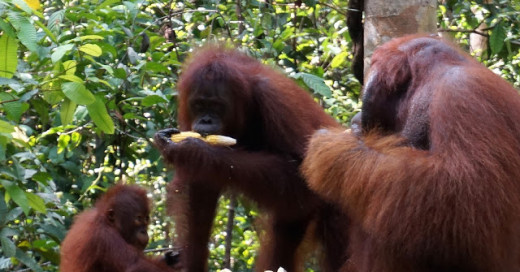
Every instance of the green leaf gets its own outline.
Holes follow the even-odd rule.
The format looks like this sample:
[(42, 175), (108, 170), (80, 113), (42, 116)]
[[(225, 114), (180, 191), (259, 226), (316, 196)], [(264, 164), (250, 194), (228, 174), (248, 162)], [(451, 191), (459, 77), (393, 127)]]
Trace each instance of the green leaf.
[(318, 77), (318, 76), (306, 73), (299, 73), (294, 77), (299, 78), (301, 78), (307, 86), (311, 88), (314, 92), (319, 94), (325, 97), (329, 97), (333, 94), (332, 93), (329, 87), (325, 83), (323, 78)]
[(72, 101), (78, 104), (83, 105), (88, 105), (94, 103), (96, 100), (95, 96), (88, 90), (86, 89), (85, 85), (82, 84), (77, 82), (64, 82), (66, 83), (62, 83), (62, 90), (66, 97), (67, 97)]
[(90, 116), (96, 125), (107, 134), (113, 134), (115, 130), (114, 124), (108, 112), (106, 107), (101, 98), (96, 97), (95, 102), (91, 104), (87, 105), (87, 109)]
[(16, 33), (14, 28), (7, 22), (4, 19), (0, 18), (0, 30), (1, 30), (6, 34), (12, 37), (16, 37)]
[(18, 44), (16, 39), (8, 35), (4, 34), (0, 38), (0, 77), (12, 78), (16, 70), (18, 61), (17, 56)]
[(489, 41), (492, 54), (497, 54), (502, 50), (506, 36), (506, 32), (505, 27), (503, 21), (502, 21), (496, 25), (493, 29), (490, 36)]
[(89, 40), (103, 40), (104, 38), (103, 36), (97, 35), (85, 35), (80, 37), (80, 41)]
[(41, 22), (38, 20), (33, 21), (43, 30), (54, 43), (58, 43), (58, 42), (55, 35)]
[(73, 121), (74, 115), (77, 105), (77, 104), (69, 99), (65, 99), (61, 106), (60, 116), (62, 125), (65, 125), (69, 124)]
[(60, 25), (62, 22), (64, 18), (65, 14), (65, 9), (61, 9), (61, 10), (55, 12), (50, 15), (47, 26), (52, 31), (56, 33), (59, 31)]
[(151, 62), (147, 62), (145, 66), (145, 70), (149, 71), (156, 72), (170, 73), (170, 71), (163, 65), (159, 63), (150, 61)]
[(348, 53), (344, 51), (334, 57), (331, 62), (331, 68), (337, 68), (339, 67), (344, 63), (348, 56)]
[(67, 146), (69, 145), (70, 141), (71, 138), (69, 134), (61, 134), (58, 138), (58, 148), (57, 153), (59, 154), (66, 150)]
[(52, 105), (56, 104), (61, 101), (64, 97), (64, 95), (62, 91), (56, 90), (48, 90), (43, 92), (43, 99), (47, 102)]
[(75, 46), (72, 44), (65, 44), (67, 45), (63, 45), (56, 48), (52, 54), (51, 57), (52, 62), (54, 63), (62, 59), (63, 56), (70, 50)]
[(21, 0), (12, 0), (12, 3), (16, 5), (18, 7), (24, 11), (29, 14), (32, 14), (32, 10), (31, 8), (25, 1)]
[(160, 103), (164, 103), (169, 101), (166, 100), (162, 97), (158, 95), (150, 95), (143, 98), (143, 99), (141, 104), (144, 106), (151, 106)]
[(98, 45), (92, 44), (87, 44), (80, 46), (79, 50), (89, 55), (96, 57), (100, 56), (102, 54), (102, 50)]
[(8, 257), (12, 257), (15, 255), (16, 251), (16, 246), (14, 243), (10, 238), (2, 236), (1, 238), (0, 236), (1, 247), (4, 254)]
[(33, 52), (37, 52), (38, 48), (37, 43), (36, 29), (35, 28), (28, 18), (23, 16), (18, 13), (10, 12), (8, 16), (12, 24), (18, 31), (17, 36), (21, 43), (28, 49)]
[(75, 82), (83, 84), (84, 83), (83, 79), (80, 78), (80, 77), (70, 74), (65, 74), (67, 75), (62, 75), (58, 77), (60, 78), (68, 81)]
[(105, 1), (96, 8), (96, 11), (100, 11), (99, 10), (120, 2), (122, 0), (109, 0)]
[(23, 251), (21, 249), (17, 249), (16, 252), (15, 256), (16, 258), (17, 259), (28, 267), (33, 271), (38, 272), (43, 272), (43, 269), (39, 266), (37, 262)]
[(5, 121), (1, 120), (0, 121), (0, 133), (11, 133), (15, 131), (15, 127), (9, 123)]
[(65, 74), (70, 75), (74, 75), (76, 71), (77, 63), (75, 60), (70, 60), (63, 62), (63, 66), (65, 71)]
[(28, 215), (30, 209), (29, 202), (23, 190), (14, 183), (11, 182), (6, 180), (1, 180), (0, 182), (4, 187), (5, 188), (7, 193), (19, 207), (21, 207), (25, 214)]
[(16, 207), (10, 211), (9, 212), (6, 216), (6, 221), (9, 222), (14, 220), (20, 216), (23, 212), (23, 211), (20, 207)]
[(39, 196), (35, 194), (29, 192), (25, 192), (27, 198), (29, 202), (29, 204), (34, 210), (39, 212), (41, 213), (45, 213), (47, 212), (44, 200)]

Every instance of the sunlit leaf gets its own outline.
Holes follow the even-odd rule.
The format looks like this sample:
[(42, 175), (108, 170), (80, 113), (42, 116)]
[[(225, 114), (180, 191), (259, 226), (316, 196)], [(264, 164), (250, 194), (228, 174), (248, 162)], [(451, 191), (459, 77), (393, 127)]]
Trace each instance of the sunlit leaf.
[(70, 74), (65, 74), (67, 75), (63, 75), (59, 76), (59, 78), (69, 81), (73, 82), (82, 83), (82, 84), (84, 83), (83, 79), (80, 78), (80, 77)]
[(65, 44), (67, 45), (63, 45), (56, 48), (52, 54), (51, 57), (52, 62), (54, 63), (62, 59), (63, 56), (70, 50), (75, 46), (72, 44)]
[(104, 103), (100, 97), (96, 97), (95, 102), (91, 104), (87, 105), (89, 115), (92, 119), (96, 125), (98, 127), (106, 133), (109, 134), (114, 134), (115, 128), (113, 121), (108, 113), (107, 109)]
[(5, 121), (1, 120), (0, 121), (0, 133), (11, 133), (15, 131), (15, 127), (9, 123)]
[(64, 82), (66, 83), (62, 83), (62, 90), (66, 97), (67, 97), (72, 101), (76, 103), (81, 105), (85, 105), (92, 104), (96, 100), (94, 95), (88, 90), (86, 89), (85, 85), (82, 84), (77, 82)]
[(39, 0), (24, 0), (28, 5), (30, 7), (33, 9), (37, 10), (41, 8), (41, 5)]
[(86, 36), (81, 36), (80, 39), (81, 41), (88, 40), (103, 40), (104, 38), (103, 36), (95, 35), (84, 35)]
[(102, 50), (98, 45), (92, 44), (86, 44), (79, 47), (79, 50), (89, 55), (96, 57), (100, 56), (102, 54)]
[(17, 56), (18, 43), (16, 39), (8, 35), (4, 35), (0, 36), (0, 77), (11, 78), (16, 70), (18, 61)]
[(65, 74), (70, 75), (74, 75), (76, 71), (77, 63), (75, 60), (70, 60), (63, 62), (63, 66), (65, 71)]
[(61, 106), (60, 116), (62, 125), (65, 125), (69, 124), (73, 121), (74, 115), (77, 105), (77, 104), (69, 99), (65, 99)]
[(348, 56), (348, 53), (346, 52), (341, 52), (341, 53), (335, 56), (332, 60), (330, 66), (331, 64), (331, 68), (337, 68), (341, 66), (346, 60)]
[(37, 195), (29, 192), (25, 192), (27, 198), (29, 202), (29, 204), (34, 210), (42, 213), (46, 213), (47, 210), (46, 209), (45, 203), (43, 199)]

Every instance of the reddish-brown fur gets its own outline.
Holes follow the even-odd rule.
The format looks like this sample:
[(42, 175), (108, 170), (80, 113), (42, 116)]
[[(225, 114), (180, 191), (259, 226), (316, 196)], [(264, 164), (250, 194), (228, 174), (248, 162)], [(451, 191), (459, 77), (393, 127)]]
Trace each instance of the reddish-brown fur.
[[(223, 190), (229, 188), (243, 194), (258, 203), (261, 210), (268, 215), (267, 227), (261, 241), (260, 255), (255, 265), (256, 271), (275, 270), (280, 266), (290, 271), (300, 271), (303, 262), (297, 253), (310, 222), (316, 220), (318, 236), (323, 241), (326, 258), (322, 271), (336, 271), (346, 259), (345, 250), (346, 238), (338, 243), (337, 238), (342, 232), (334, 232), (347, 226), (343, 218), (337, 219), (339, 212), (323, 202), (309, 190), (298, 171), (309, 136), (316, 130), (323, 127), (337, 127), (337, 123), (320, 108), (311, 97), (294, 82), (279, 72), (238, 51), (214, 46), (210, 46), (196, 52), (185, 66), (179, 82), (179, 126), (182, 131), (193, 130), (188, 97), (195, 90), (205, 89), (224, 100), (232, 101), (228, 107), (233, 113), (225, 123), (221, 134), (237, 138), (237, 145), (230, 147), (211, 146), (198, 140), (188, 138), (177, 145), (156, 136), (156, 143), (166, 161), (175, 166), (175, 177), (169, 187), (169, 206), (176, 223), (177, 245), (181, 247), (181, 262), (187, 271), (207, 271), (208, 242), (217, 200)], [(223, 83), (226, 87), (219, 90), (216, 86)]]
[(520, 271), (520, 97), (512, 86), (456, 47), (433, 37), (408, 36), (388, 42), (375, 51), (366, 82), (362, 115), (363, 132), (359, 138), (353, 133), (338, 130), (318, 133), (312, 138), (302, 169), (312, 189), (325, 198), (340, 206), (352, 217), (353, 227), (350, 232), (351, 243), (349, 250), (353, 255), (343, 271), (411, 272), (430, 271)]
[[(136, 186), (116, 185), (107, 191), (100, 200), (96, 202), (95, 208), (85, 211), (78, 215), (61, 246), (61, 257), (60, 272), (160, 272), (174, 271), (162, 260), (149, 258), (145, 256), (142, 250), (145, 245), (132, 245), (123, 236), (131, 237), (135, 235), (136, 228), (133, 221), (137, 213), (147, 217), (149, 213), (149, 202), (144, 190)], [(118, 230), (108, 217), (109, 210), (118, 215), (127, 216), (130, 222), (119, 222), (123, 230)], [(148, 222), (146, 218), (146, 226)]]

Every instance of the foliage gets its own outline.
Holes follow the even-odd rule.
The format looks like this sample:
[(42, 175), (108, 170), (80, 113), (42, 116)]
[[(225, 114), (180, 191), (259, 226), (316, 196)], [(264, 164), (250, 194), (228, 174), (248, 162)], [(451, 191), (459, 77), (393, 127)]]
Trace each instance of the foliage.
[[(49, 1), (27, 0), (0, 0), (0, 270), (18, 270), (26, 268), (36, 271), (56, 271), (59, 260), (59, 246), (76, 213), (92, 206), (93, 200), (108, 187), (117, 182), (139, 184), (148, 188), (155, 206), (151, 229), (152, 241), (148, 248), (169, 247), (172, 224), (166, 216), (164, 201), (165, 185), (173, 173), (166, 170), (152, 143), (153, 134), (159, 129), (176, 126), (176, 83), (182, 62), (193, 48), (212, 41), (227, 42), (294, 78), (311, 92), (329, 113), (345, 124), (358, 109), (359, 84), (350, 73), (351, 55), (351, 41), (345, 24), (347, 1), (327, 1), (305, 0), (300, 7), (289, 1), (225, 0), (160, 1), (146, 0), (72, 0)], [(520, 84), (518, 60), (518, 20), (519, 4), (496, 1), (492, 4), (462, 1), (448, 1), (440, 7), (439, 15), (442, 28), (475, 29), (483, 19), (492, 38), (489, 52), (483, 60), (515, 84)], [(239, 201), (233, 228), (232, 271), (252, 270), (258, 242), (255, 232), (257, 221), (256, 209), (244, 201)], [(225, 230), (229, 200), (225, 196), (220, 203), (211, 242), (211, 271), (223, 268)], [(453, 36), (461, 41), (467, 40), (468, 33), (458, 31)]]
[[(441, 29), (451, 34), (452, 37), (480, 58), (480, 60), (517, 87), (520, 87), (520, 1), (516, 0), (494, 0), (464, 1), (448, 0), (439, 5), (439, 20)], [(479, 38), (483, 38), (485, 44), (479, 48), (472, 48), (470, 41)]]

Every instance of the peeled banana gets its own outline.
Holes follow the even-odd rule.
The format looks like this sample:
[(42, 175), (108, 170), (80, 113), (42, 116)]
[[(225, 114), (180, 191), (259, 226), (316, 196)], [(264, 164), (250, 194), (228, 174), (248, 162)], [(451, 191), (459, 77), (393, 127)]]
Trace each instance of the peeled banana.
[(219, 135), (208, 135), (204, 137), (200, 134), (196, 132), (190, 131), (184, 131), (186, 132), (182, 132), (175, 134), (171, 135), (171, 140), (176, 143), (177, 143), (185, 139), (190, 137), (200, 139), (212, 145), (230, 146), (236, 144), (236, 139), (227, 136)]

